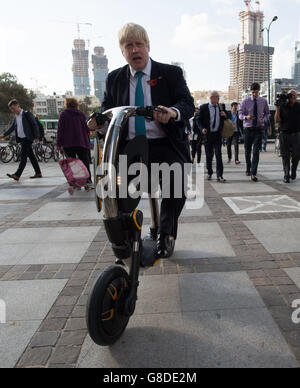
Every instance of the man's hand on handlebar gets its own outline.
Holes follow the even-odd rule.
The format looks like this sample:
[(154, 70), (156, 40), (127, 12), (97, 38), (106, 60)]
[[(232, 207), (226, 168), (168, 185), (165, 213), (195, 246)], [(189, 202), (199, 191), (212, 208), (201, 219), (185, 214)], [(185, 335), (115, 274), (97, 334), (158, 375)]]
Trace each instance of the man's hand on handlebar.
[(158, 106), (158, 108), (162, 111), (154, 111), (153, 116), (154, 121), (157, 121), (163, 124), (166, 124), (172, 119), (176, 120), (178, 118), (178, 114), (176, 110), (162, 106)]
[(93, 114), (89, 116), (87, 123), (88, 127), (91, 131), (94, 131), (98, 129), (102, 129), (105, 125), (108, 119), (107, 116), (104, 115), (100, 113), (94, 112)]

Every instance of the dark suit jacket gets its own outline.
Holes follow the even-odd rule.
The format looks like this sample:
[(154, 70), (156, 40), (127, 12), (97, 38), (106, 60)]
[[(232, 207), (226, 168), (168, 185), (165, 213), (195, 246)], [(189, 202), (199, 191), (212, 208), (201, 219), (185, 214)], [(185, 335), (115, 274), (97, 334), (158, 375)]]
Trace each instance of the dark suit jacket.
[[(208, 104), (201, 105), (200, 109), (196, 117), (197, 124), (201, 131), (203, 131), (203, 129), (207, 129), (208, 130), (207, 135), (209, 136), (211, 132), (211, 126), (210, 117), (209, 104), (207, 103)], [(219, 127), (218, 132), (221, 136), (221, 134), (224, 124), (224, 118), (221, 118)], [(226, 109), (224, 104), (221, 104), (223, 110), (226, 114)]]
[[(237, 113), (237, 119), (239, 131), (242, 136), (243, 133), (243, 122), (244, 121), (240, 120), (238, 112)], [(230, 111), (227, 112), (227, 116), (231, 121), (232, 117), (232, 112)]]
[[(22, 118), (23, 127), (25, 135), (28, 140), (32, 141), (39, 138), (39, 129), (36, 121), (32, 113), (28, 111), (23, 111)], [(17, 125), (16, 118), (14, 118), (14, 120), (10, 128), (3, 134), (4, 136), (5, 137), (9, 135), (14, 131), (15, 131), (16, 138), (17, 142), (20, 142), (20, 139), (17, 134)]]
[[(179, 157), (182, 162), (190, 162), (190, 153), (187, 135), (185, 131), (187, 121), (193, 116), (195, 108), (193, 99), (185, 82), (182, 71), (179, 67), (156, 62), (152, 60), (152, 65), (151, 80), (158, 79), (156, 86), (151, 87), (152, 102), (154, 106), (162, 105), (168, 107), (175, 107), (181, 112), (181, 120), (179, 123), (172, 120), (167, 124), (162, 126), (173, 147), (176, 151)], [(130, 73), (129, 64), (124, 67), (116, 70), (108, 75), (106, 86), (106, 90), (102, 107), (102, 112), (116, 107), (125, 106), (129, 106), (129, 91)], [(125, 141), (128, 136), (128, 124), (121, 135), (121, 143)]]

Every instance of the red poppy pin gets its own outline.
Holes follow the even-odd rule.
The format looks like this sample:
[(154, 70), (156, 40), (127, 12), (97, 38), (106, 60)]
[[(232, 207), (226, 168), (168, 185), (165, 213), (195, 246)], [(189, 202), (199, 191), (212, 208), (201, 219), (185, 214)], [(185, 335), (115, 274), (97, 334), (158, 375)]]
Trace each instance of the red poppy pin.
[(151, 87), (155, 87), (158, 83), (158, 81), (163, 79), (163, 77), (159, 76), (161, 77), (159, 77), (155, 79), (149, 80), (148, 83)]

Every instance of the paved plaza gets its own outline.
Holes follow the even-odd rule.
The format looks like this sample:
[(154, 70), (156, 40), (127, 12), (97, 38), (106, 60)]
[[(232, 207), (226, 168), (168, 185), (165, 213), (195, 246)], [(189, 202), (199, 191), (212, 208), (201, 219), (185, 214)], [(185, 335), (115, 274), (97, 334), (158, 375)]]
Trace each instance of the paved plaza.
[[(41, 165), (44, 179), (31, 181), (32, 170), (29, 163), (20, 182), (14, 182), (6, 178), (6, 172), (13, 173), (17, 166), (0, 164), (0, 297), (6, 304), (6, 323), (0, 323), (0, 368), (57, 367), (77, 368), (206, 367), (243, 367), (300, 368), (300, 324), (292, 323), (293, 301), (300, 300), (300, 180), (288, 185), (283, 184), (281, 160), (272, 152), (270, 144), (270, 152), (262, 154), (257, 184), (249, 181), (244, 162), (239, 166), (225, 164), (226, 184), (218, 184), (215, 180), (205, 183), (205, 205), (199, 210), (185, 209), (181, 217), (176, 251), (172, 259), (161, 261), (157, 267), (142, 271), (136, 312), (119, 342), (106, 349), (95, 345), (88, 336), (85, 320), (85, 308), (89, 292), (96, 278), (108, 267), (114, 263), (114, 257), (103, 226), (102, 215), (97, 214), (93, 192), (76, 192), (71, 198), (67, 191), (68, 187), (58, 165), (53, 162)], [(150, 213), (145, 197), (139, 207), (145, 214), (145, 224), (149, 224)], [(147, 233), (147, 225), (142, 233)]]

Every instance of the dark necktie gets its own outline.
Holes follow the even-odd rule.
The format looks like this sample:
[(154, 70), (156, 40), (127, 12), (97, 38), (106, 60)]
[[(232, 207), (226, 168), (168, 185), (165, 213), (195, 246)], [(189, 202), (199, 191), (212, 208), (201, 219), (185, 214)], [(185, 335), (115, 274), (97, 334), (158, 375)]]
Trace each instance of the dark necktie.
[(254, 99), (254, 107), (253, 114), (254, 118), (253, 122), (253, 126), (256, 127), (258, 126), (258, 112), (257, 99)]
[(215, 110), (214, 120), (213, 125), (213, 129), (215, 129), (216, 125), (217, 112), (217, 108), (218, 107), (214, 106)]

